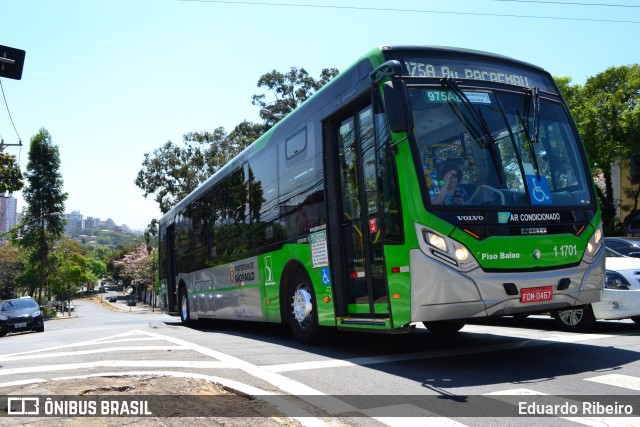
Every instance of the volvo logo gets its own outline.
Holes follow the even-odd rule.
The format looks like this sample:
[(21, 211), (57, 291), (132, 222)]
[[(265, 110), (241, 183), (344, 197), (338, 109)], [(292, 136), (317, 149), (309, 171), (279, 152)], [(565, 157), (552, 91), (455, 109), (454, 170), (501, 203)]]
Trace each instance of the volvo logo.
[(533, 258), (537, 260), (541, 258), (541, 251), (539, 249), (535, 249), (533, 253)]
[(485, 217), (480, 215), (476, 216), (458, 215), (457, 218), (460, 221), (483, 221)]

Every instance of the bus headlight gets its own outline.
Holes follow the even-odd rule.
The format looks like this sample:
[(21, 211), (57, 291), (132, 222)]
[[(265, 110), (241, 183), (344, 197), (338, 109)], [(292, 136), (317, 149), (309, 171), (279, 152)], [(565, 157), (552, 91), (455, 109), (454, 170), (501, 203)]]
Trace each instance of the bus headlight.
[(467, 260), (469, 256), (469, 252), (467, 248), (466, 247), (461, 245), (461, 246), (456, 249), (455, 251), (455, 255), (458, 260), (462, 262), (466, 261)]
[(447, 252), (447, 247), (445, 239), (441, 236), (437, 234), (433, 233), (429, 231), (425, 231), (425, 239), (427, 243), (442, 251)]
[(472, 269), (478, 267), (477, 262), (465, 245), (453, 239), (429, 229), (419, 224), (415, 224), (417, 234), (423, 236), (420, 240), (420, 247), (423, 253), (431, 258), (434, 258), (455, 268), (462, 271), (467, 271)]
[(584, 260), (590, 263), (594, 261), (596, 256), (599, 252), (603, 245), (603, 232), (602, 223), (600, 223), (593, 234), (590, 238), (586, 246), (586, 250), (584, 256)]

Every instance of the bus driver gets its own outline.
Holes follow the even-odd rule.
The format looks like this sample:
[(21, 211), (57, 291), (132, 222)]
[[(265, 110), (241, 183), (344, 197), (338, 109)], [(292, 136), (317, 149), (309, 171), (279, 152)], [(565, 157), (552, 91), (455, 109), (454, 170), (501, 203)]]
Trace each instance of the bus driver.
[(432, 201), (433, 204), (446, 205), (462, 205), (467, 203), (468, 195), (460, 183), (462, 179), (462, 170), (458, 165), (451, 163), (446, 163), (441, 169), (437, 176), (438, 184), (440, 188), (438, 194)]

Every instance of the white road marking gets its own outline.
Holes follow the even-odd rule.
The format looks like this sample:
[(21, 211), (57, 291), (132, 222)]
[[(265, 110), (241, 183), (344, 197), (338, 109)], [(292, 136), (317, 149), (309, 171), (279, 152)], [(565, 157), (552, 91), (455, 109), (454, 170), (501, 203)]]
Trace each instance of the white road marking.
[(5, 387), (10, 387), (24, 385), (40, 383), (44, 383), (48, 381), (41, 379), (30, 379), (28, 380), (21, 380), (3, 383), (0, 383), (0, 388)]
[(123, 351), (184, 351), (189, 349), (177, 346), (149, 346), (127, 347), (121, 346), (123, 347), (113, 347), (97, 349), (76, 351), (62, 352), (46, 354), (36, 354), (17, 356), (9, 356), (2, 359), (2, 361), (26, 360), (45, 359), (83, 355), (105, 353)]
[[(163, 376), (198, 379), (209, 381), (251, 396), (267, 401), (277, 407), (282, 413), (287, 414), (287, 408), (293, 404), (284, 398), (270, 392), (232, 380), (221, 377), (192, 373), (172, 371), (155, 371), (143, 370), (141, 371), (115, 372), (105, 372), (97, 374), (54, 378), (52, 381), (60, 381), (76, 379), (84, 379), (94, 377), (115, 377), (120, 376), (124, 377), (139, 376)], [(309, 427), (329, 427), (323, 421), (307, 413), (307, 416), (293, 417), (289, 417), (297, 420), (303, 425)], [(18, 382), (0, 384), (0, 387), (5, 386), (27, 384), (37, 382), (48, 382), (45, 380), (33, 380), (30, 382)], [(306, 413), (302, 408), (296, 406), (295, 413)]]
[(121, 367), (145, 367), (156, 368), (160, 367), (173, 368), (217, 369), (230, 368), (238, 368), (225, 362), (215, 361), (193, 361), (171, 360), (100, 360), (102, 361), (85, 362), (64, 364), (52, 365), (45, 365), (28, 367), (4, 369), (0, 370), (0, 376), (20, 374), (27, 374), (43, 372), (66, 371), (70, 371), (82, 369), (92, 369), (100, 367), (106, 367), (110, 368)]
[[(617, 337), (617, 335), (558, 333), (542, 337), (541, 333), (546, 331), (523, 331), (509, 329), (508, 335), (518, 338), (527, 339), (523, 341), (477, 347), (472, 347), (388, 355), (337, 360), (313, 361), (271, 365), (262, 365), (261, 368), (278, 373), (305, 370), (333, 368), (355, 366), (364, 366), (373, 364), (425, 359), (444, 358), (455, 356), (460, 356), (535, 347), (560, 343), (575, 343), (600, 339)], [(475, 333), (482, 333), (489, 331), (495, 335), (495, 328), (491, 329), (487, 327), (476, 325), (466, 325), (464, 331)], [(635, 335), (635, 332), (628, 335)]]
[[(434, 416), (434, 414), (424, 409), (408, 404), (402, 404), (390, 406), (373, 408), (361, 411), (366, 415), (379, 421), (380, 422), (392, 427), (457, 427), (466, 425), (449, 418)], [(384, 414), (389, 412), (405, 414), (401, 417), (385, 417)]]
[[(37, 353), (44, 355), (54, 349), (58, 349), (88, 345), (107, 344), (114, 340), (147, 338), (171, 342), (177, 346), (183, 351), (190, 350), (217, 360), (215, 361), (152, 360), (152, 361), (129, 360), (125, 361), (117, 360), (110, 360), (18, 368), (4, 369), (0, 370), (0, 375), (30, 374), (39, 372), (68, 371), (101, 367), (120, 367), (181, 368), (190, 367), (198, 369), (238, 369), (266, 382), (275, 388), (281, 390), (286, 394), (296, 396), (326, 396), (322, 392), (306, 385), (276, 373), (271, 372), (236, 357), (189, 342), (184, 340), (147, 331), (134, 330), (106, 338), (50, 348), (2, 356), (0, 360), (18, 360), (20, 355), (25, 358), (38, 357)], [(332, 397), (327, 396), (325, 411), (336, 414), (358, 411), (355, 407)], [(317, 423), (314, 418), (309, 419), (305, 418), (305, 425)], [(141, 346), (136, 349), (148, 349), (152, 346)], [(67, 355), (71, 355), (75, 352), (69, 351)]]
[(160, 338), (150, 337), (136, 337), (117, 339), (117, 338), (125, 335), (130, 336), (129, 332), (119, 334), (109, 337), (104, 337), (92, 340), (85, 341), (77, 343), (68, 344), (29, 351), (25, 352), (13, 353), (4, 355), (0, 355), (0, 362), (8, 358), (16, 356), (50, 352), (53, 350), (94, 345), (109, 344), (119, 342), (156, 341)]
[(620, 374), (609, 374), (605, 375), (599, 376), (584, 379), (587, 381), (610, 385), (614, 386), (633, 390), (640, 391), (640, 378), (633, 376), (624, 375)]

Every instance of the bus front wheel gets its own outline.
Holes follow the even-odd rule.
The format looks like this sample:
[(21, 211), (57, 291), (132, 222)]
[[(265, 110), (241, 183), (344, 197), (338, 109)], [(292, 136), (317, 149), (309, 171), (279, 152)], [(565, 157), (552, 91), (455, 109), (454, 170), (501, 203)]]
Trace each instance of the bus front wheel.
[(579, 308), (557, 311), (552, 314), (557, 324), (562, 330), (570, 332), (584, 332), (588, 331), (594, 327), (596, 323), (596, 320), (591, 305), (589, 304)]
[(317, 310), (317, 302), (312, 284), (306, 275), (302, 273), (297, 273), (292, 285), (289, 289), (288, 300), (290, 304), (290, 309), (289, 320), (294, 335), (298, 341), (307, 344), (317, 344), (322, 340), (323, 334), (323, 329), (318, 325)]
[(184, 326), (190, 326), (191, 323), (189, 307), (188, 294), (184, 286), (181, 286), (179, 294), (179, 304), (180, 302), (179, 310), (180, 314), (181, 322)]

